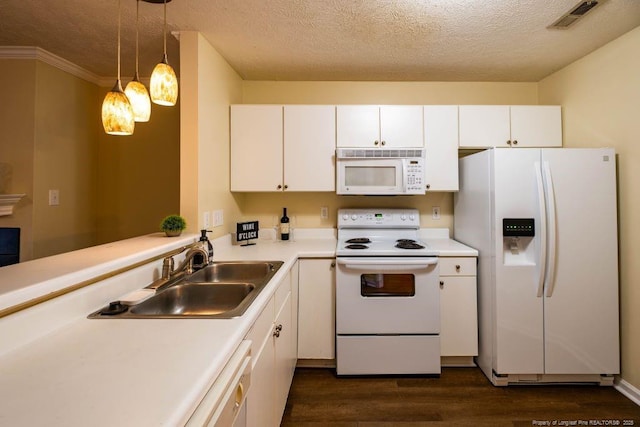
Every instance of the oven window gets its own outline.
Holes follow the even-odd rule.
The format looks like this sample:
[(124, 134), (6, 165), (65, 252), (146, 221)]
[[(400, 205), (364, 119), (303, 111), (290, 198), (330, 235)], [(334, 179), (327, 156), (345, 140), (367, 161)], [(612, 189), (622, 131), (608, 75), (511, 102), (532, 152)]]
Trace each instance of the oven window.
[(412, 274), (361, 274), (361, 295), (367, 297), (406, 297), (415, 295), (415, 276)]
[(345, 186), (385, 186), (396, 187), (396, 166), (345, 166)]

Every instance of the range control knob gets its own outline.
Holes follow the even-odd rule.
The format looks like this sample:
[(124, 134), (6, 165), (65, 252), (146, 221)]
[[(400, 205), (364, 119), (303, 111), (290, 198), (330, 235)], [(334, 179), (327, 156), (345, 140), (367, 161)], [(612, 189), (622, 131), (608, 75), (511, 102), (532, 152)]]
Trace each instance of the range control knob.
[(349, 215), (347, 214), (343, 214), (342, 217), (342, 219), (346, 221), (347, 220), (349, 219)]
[(404, 214), (403, 213), (400, 217), (401, 220), (404, 221), (406, 220), (406, 215)]
[(357, 220), (357, 215), (355, 214), (354, 213), (351, 217), (351, 218), (353, 221)]
[(412, 222), (413, 221), (415, 220), (415, 215), (411, 214), (410, 216), (409, 214), (409, 218)]

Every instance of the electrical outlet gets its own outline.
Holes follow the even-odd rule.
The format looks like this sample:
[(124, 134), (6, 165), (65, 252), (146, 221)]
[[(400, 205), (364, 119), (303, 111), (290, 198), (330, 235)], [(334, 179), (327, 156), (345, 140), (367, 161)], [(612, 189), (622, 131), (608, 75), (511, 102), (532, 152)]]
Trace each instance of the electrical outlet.
[(209, 211), (205, 211), (203, 215), (203, 226), (206, 230), (207, 229), (211, 227), (211, 212)]
[(222, 226), (224, 222), (223, 221), (223, 210), (217, 210), (213, 211), (213, 227), (215, 227)]
[(321, 219), (328, 219), (328, 207), (321, 207), (320, 214)]
[(440, 218), (440, 208), (436, 206), (435, 205), (432, 209), (432, 219), (437, 220), (441, 219)]
[(57, 189), (51, 189), (50, 188), (48, 197), (49, 199), (49, 205), (51, 206), (55, 206), (59, 205), (59, 190)]

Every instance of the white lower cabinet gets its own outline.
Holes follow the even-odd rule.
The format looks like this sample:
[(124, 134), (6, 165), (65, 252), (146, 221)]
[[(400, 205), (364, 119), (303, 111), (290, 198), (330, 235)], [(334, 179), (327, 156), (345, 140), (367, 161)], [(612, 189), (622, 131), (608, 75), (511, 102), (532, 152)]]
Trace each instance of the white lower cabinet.
[(283, 414), (296, 363), (296, 342), (297, 338), (294, 325), (294, 310), (297, 306), (295, 287), (298, 283), (292, 281), (291, 271), (283, 280), (273, 296), (245, 338), (252, 341), (252, 349), (253, 369), (251, 379), (251, 387), (247, 396), (247, 425), (254, 427), (273, 427), (279, 425)]
[(476, 271), (476, 257), (440, 257), (439, 261), (440, 267), (440, 276), (441, 330), (440, 334), (441, 340), (441, 357), (466, 357), (470, 359), (478, 354), (477, 288)]
[(299, 264), (299, 283), (298, 332), (298, 359), (335, 359), (335, 259), (300, 259)]

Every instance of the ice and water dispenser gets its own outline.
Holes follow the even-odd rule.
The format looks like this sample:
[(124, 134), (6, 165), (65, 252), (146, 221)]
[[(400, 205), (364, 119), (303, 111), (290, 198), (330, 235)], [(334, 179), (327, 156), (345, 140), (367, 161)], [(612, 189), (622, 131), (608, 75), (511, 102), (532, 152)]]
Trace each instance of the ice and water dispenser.
[(535, 223), (534, 218), (503, 218), (503, 257), (505, 265), (535, 265), (535, 245), (533, 244), (535, 235)]

